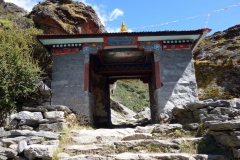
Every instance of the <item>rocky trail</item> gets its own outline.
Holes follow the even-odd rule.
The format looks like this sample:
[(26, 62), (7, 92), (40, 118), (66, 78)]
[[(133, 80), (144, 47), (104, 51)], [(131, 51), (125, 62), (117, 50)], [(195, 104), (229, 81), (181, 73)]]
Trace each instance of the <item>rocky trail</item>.
[(189, 132), (182, 130), (182, 124), (170, 124), (164, 125), (156, 124), (143, 127), (127, 128), (101, 129), (96, 129), (86, 128), (78, 129), (70, 128), (57, 133), (49, 131), (10, 130), (9, 137), (15, 137), (13, 138), (5, 138), (1, 139), (2, 146), (8, 146), (8, 148), (0, 147), (0, 159), (8, 159), (27, 160), (40, 159), (45, 160), (49, 159), (70, 160), (87, 160), (91, 159), (96, 160), (126, 160), (130, 159), (134, 160), (153, 159), (170, 160), (174, 159), (179, 160), (189, 160), (187, 159), (196, 160), (226, 160), (230, 158), (225, 155), (217, 154), (197, 154), (199, 147), (207, 145), (208, 141), (211, 142), (207, 137), (194, 137), (189, 134)]
[(69, 140), (70, 138), (69, 145), (64, 146), (63, 149), (64, 153), (58, 153), (59, 159), (64, 160), (85, 160), (89, 159), (104, 160), (130, 160), (128, 159), (137, 160), (149, 159), (164, 160), (170, 160), (174, 159), (179, 160), (198, 159), (221, 160), (225, 160), (229, 158), (225, 156), (220, 154), (209, 155), (205, 154), (198, 154), (194, 153), (196, 148), (190, 148), (196, 146), (203, 141), (204, 137), (194, 137), (178, 138), (174, 138), (168, 135), (172, 133), (173, 137), (176, 133), (176, 131), (180, 131), (182, 129), (182, 125), (178, 124), (170, 124), (168, 125), (151, 125), (142, 127), (119, 129), (118, 128), (112, 129), (83, 130), (74, 130), (70, 131)]
[[(151, 124), (145, 125), (142, 123), (135, 123), (140, 120), (139, 116), (147, 110), (132, 114), (125, 112), (125, 108), (116, 107), (121, 110), (120, 115), (126, 118), (122, 121), (114, 121), (119, 125), (115, 125), (110, 129), (102, 128), (96, 129), (92, 127), (78, 124), (76, 116), (68, 107), (59, 105), (31, 107), (22, 107), (23, 111), (11, 115), (9, 124), (6, 128), (0, 127), (0, 160), (58, 160), (130, 160), (146, 160), (150, 159), (157, 160), (229, 160), (240, 158), (240, 102), (238, 98), (232, 101), (226, 101), (222, 100), (214, 101), (213, 100), (201, 101), (181, 107), (175, 107), (173, 110), (174, 119), (176, 123), (172, 120), (171, 124)], [(142, 120), (145, 120), (144, 115)]]

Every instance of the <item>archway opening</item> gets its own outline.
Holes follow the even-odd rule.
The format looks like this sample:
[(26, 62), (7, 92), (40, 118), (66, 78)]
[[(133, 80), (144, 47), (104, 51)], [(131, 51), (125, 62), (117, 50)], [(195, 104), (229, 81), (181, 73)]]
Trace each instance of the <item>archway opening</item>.
[[(110, 92), (111, 85), (119, 82), (119, 84), (124, 85), (123, 82), (126, 81), (130, 82), (130, 80), (140, 83), (145, 84), (145, 88), (146, 88), (144, 96), (139, 94), (139, 98), (135, 97), (136, 100), (142, 98), (148, 99), (147, 103), (140, 105), (146, 107), (146, 110), (150, 108), (150, 117), (152, 118), (147, 119), (145, 124), (149, 123), (154, 123), (156, 118), (156, 105), (154, 100), (155, 82), (155, 74), (153, 57), (153, 53), (145, 53), (144, 51), (136, 49), (113, 49), (100, 51), (96, 54), (90, 56), (90, 63), (89, 90), (93, 96), (94, 101), (93, 114), (94, 125), (97, 127), (102, 127), (104, 128), (113, 127), (116, 125), (111, 112), (111, 104), (113, 104), (113, 100), (110, 99), (115, 97), (116, 103), (123, 103), (129, 100), (130, 102), (130, 97), (126, 97), (123, 102), (123, 99), (119, 97), (117, 98), (112, 94)], [(142, 108), (136, 103), (138, 106), (131, 105), (127, 107), (132, 108), (135, 113), (140, 112)], [(139, 125), (145, 123), (138, 123), (137, 118), (134, 118), (137, 120), (133, 123), (128, 123), (133, 126)], [(128, 89), (134, 88), (134, 85), (137, 86), (138, 84), (131, 84), (129, 82)], [(130, 122), (130, 119), (126, 119)], [(133, 94), (134, 96), (134, 89)]]
[(151, 123), (151, 115), (150, 102), (149, 87), (148, 78), (146, 77), (140, 77), (142, 78), (128, 79), (120, 79), (109, 85), (110, 91), (110, 102), (111, 116), (111, 120), (112, 126), (117, 127), (130, 127), (146, 125), (150, 123)]

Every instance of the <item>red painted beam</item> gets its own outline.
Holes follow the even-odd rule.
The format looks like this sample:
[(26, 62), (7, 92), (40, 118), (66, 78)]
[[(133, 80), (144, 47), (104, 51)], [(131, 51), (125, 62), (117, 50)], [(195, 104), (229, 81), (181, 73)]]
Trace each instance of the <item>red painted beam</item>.
[(160, 75), (160, 67), (159, 62), (156, 62), (154, 63), (155, 67), (155, 80), (156, 84), (154, 85), (156, 85), (156, 89), (157, 89), (161, 88), (161, 84)]

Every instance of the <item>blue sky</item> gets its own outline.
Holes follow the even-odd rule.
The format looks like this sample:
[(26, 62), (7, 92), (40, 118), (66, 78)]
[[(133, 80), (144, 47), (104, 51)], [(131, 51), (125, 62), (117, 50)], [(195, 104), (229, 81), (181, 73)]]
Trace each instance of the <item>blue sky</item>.
[[(193, 30), (202, 28), (206, 27), (212, 29), (211, 35), (212, 34), (217, 31), (221, 31), (240, 23), (240, 0), (173, 0), (169, 1), (157, 0), (151, 0), (147, 1), (141, 0), (77, 0), (93, 7), (99, 16), (106, 29), (110, 32), (115, 32), (119, 31), (122, 21), (124, 21), (129, 31), (152, 31), (175, 30)], [(4, 0), (7, 2), (11, 2), (16, 4), (24, 8), (29, 11), (31, 11), (32, 7), (42, 0)]]

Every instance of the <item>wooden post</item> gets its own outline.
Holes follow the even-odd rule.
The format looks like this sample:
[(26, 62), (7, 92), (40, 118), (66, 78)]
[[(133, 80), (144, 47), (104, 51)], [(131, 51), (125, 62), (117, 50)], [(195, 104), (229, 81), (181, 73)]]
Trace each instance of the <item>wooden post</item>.
[(84, 91), (89, 91), (89, 75), (90, 73), (89, 74), (90, 69), (89, 64), (89, 56), (90, 58), (89, 54), (85, 54), (84, 69)]

